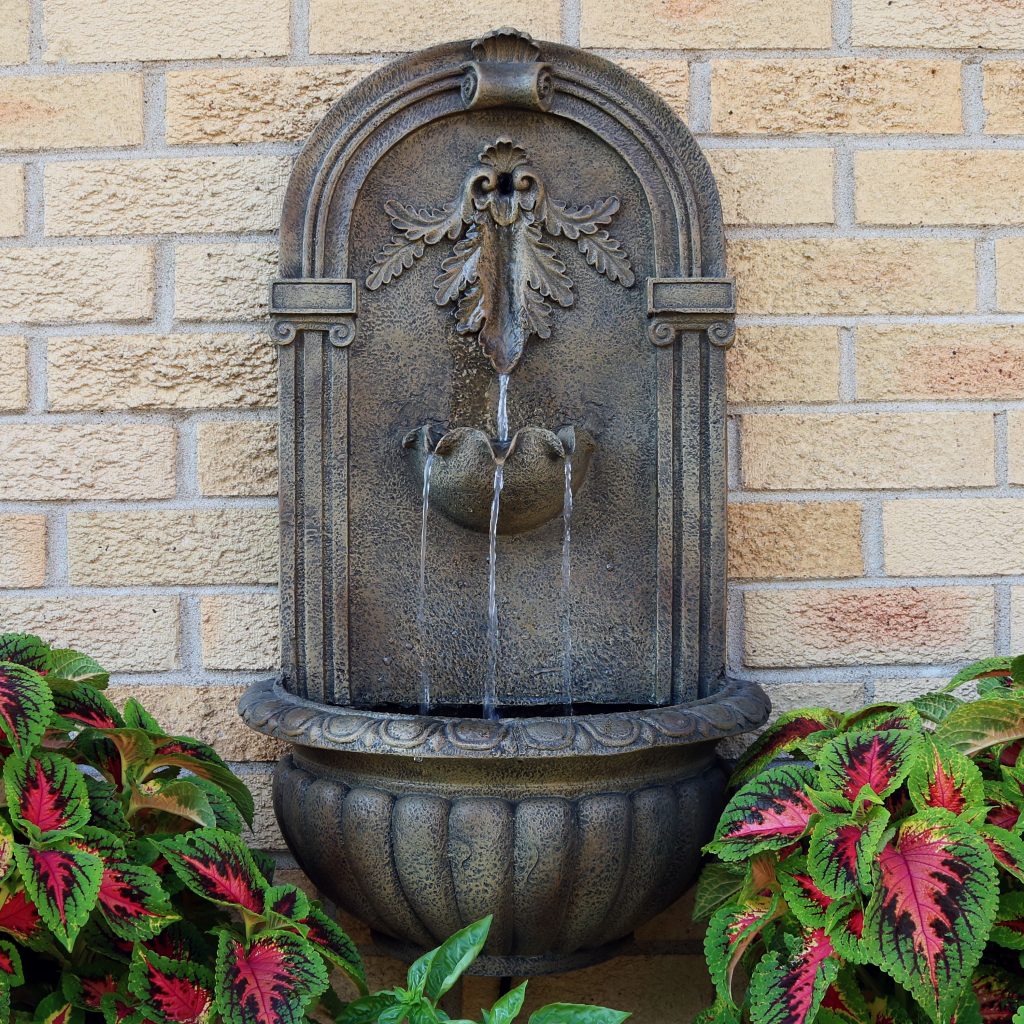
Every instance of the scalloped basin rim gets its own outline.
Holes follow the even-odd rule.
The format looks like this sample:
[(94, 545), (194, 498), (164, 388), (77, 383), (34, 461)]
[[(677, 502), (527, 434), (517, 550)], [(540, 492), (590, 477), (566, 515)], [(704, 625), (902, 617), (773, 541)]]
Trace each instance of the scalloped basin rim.
[(678, 705), (653, 707), (638, 711), (574, 716), (488, 720), (477, 718), (452, 718), (389, 713), (344, 706), (321, 705), (286, 692), (278, 677), (255, 681), (241, 698), (238, 711), (251, 728), (290, 743), (311, 748), (422, 758), (505, 758), (614, 755), (655, 748), (712, 742), (759, 727), (767, 720), (772, 705), (756, 682), (727, 678), (722, 688), (712, 696)]

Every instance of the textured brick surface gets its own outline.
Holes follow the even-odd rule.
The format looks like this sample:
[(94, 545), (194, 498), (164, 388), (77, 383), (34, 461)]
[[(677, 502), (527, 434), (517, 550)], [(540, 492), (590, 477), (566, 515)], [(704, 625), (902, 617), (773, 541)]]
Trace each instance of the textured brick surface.
[(254, 769), (246, 772), (243, 778), (253, 795), (255, 807), (254, 823), (251, 831), (247, 833), (254, 848), (272, 851), (285, 851), (286, 845), (277, 824), (273, 809), (272, 784), (272, 774), (269, 767), (257, 769), (254, 765)]
[[(442, 0), (404, 0), (399, 8), (387, 0), (367, 0), (354, 4), (341, 0), (310, 0), (310, 50), (314, 53), (384, 53), (421, 48), (453, 37), (452, 26), (453, 8)], [(555, 0), (476, 0), (457, 9), (458, 30), (453, 35), (458, 38), (472, 38), (499, 26), (512, 25), (542, 39), (559, 38), (561, 30), (560, 4)]]
[(201, 631), (203, 664), (206, 668), (233, 670), (269, 670), (280, 664), (279, 641), (279, 616), (277, 594), (232, 594), (204, 597), (201, 604)]
[(831, 40), (831, 10), (828, 0), (780, 0), (768, 10), (757, 0), (718, 0), (712, 3), (702, 2), (643, 0), (627, 5), (611, 0), (582, 0), (581, 42), (583, 46), (604, 47), (677, 48), (752, 48), (827, 47)]
[(982, 499), (889, 501), (883, 507), (885, 565), (888, 574), (896, 576), (956, 576), (1024, 574), (1024, 500)]
[(116, 147), (137, 145), (143, 141), (143, 82), (140, 74), (113, 74), (17, 77), (0, 79), (0, 150), (38, 150), (89, 147)]
[(729, 245), (731, 268), (737, 279), (737, 304), (741, 312), (785, 314), (871, 314), (952, 313), (971, 311), (976, 305), (975, 284), (971, 271), (974, 259), (974, 243), (957, 240), (908, 240), (900, 238), (784, 239), (736, 240)]
[(277, 225), (290, 162), (283, 158), (266, 156), (87, 161), (50, 164), (46, 170), (46, 232), (50, 235), (97, 235), (184, 232), (236, 232), (274, 230)]
[(999, 309), (1005, 311), (1024, 311), (1024, 238), (1017, 237), (998, 238), (995, 243), (997, 272), (997, 301)]
[(985, 127), (986, 132), (996, 134), (1024, 134), (1024, 106), (1021, 102), (1021, 96), (1024, 91), (1024, 61), (987, 61), (983, 66), (984, 83), (983, 88), (984, 109), (986, 114)]
[(1024, 326), (914, 325), (862, 326), (857, 330), (857, 397), (868, 400), (929, 399), (1024, 399)]
[(751, 591), (744, 595), (746, 664), (752, 667), (908, 664), (958, 661), (991, 653), (994, 636), (994, 594), (990, 587), (929, 587), (773, 590)]
[(4, 30), (0, 35), (0, 64), (18, 64), (27, 61), (29, 54), (29, 0), (0, 0), (0, 23)]
[(189, 321), (253, 321), (264, 318), (268, 312), (269, 283), (277, 274), (278, 255), (276, 245), (258, 243), (222, 244), (181, 244), (175, 248), (175, 314), (178, 319)]
[(4, 457), (0, 462), (0, 492), (31, 494), (35, 500), (81, 499), (86, 498), (113, 499), (168, 498), (175, 494), (175, 436), (173, 427), (153, 424), (107, 425), (56, 425), (27, 424), (4, 426)]
[(820, 149), (713, 149), (706, 153), (719, 185), (725, 223), (739, 225), (766, 224), (825, 224), (834, 221), (833, 198), (833, 161), (831, 150)]
[(1024, 653), (1024, 587), (1016, 586), (1011, 589), (1011, 649), (1014, 654)]
[(71, 597), (62, 595), (46, 598), (0, 598), (0, 621), (6, 630), (32, 632), (56, 647), (69, 647), (86, 652), (110, 672), (155, 672), (173, 670), (179, 668), (178, 649), (179, 609), (177, 598), (164, 596)]
[(994, 152), (978, 150), (909, 150), (891, 151), (880, 150), (856, 153), (855, 159), (856, 214), (862, 223), (903, 225), (1018, 224), (1024, 222), (1024, 151)]
[(763, 687), (772, 702), (773, 715), (777, 715), (800, 708), (812, 706), (825, 707), (844, 712), (856, 710), (866, 702), (865, 686), (861, 681), (845, 682), (822, 682), (814, 678), (806, 680), (781, 683), (766, 682)]
[(71, 582), (77, 585), (110, 586), (258, 584), (277, 582), (277, 512), (253, 508), (227, 509), (120, 512), (72, 512), (68, 520), (68, 540)]
[(745, 485), (752, 489), (818, 489), (982, 486), (994, 484), (994, 440), (992, 415), (983, 413), (902, 413), (896, 414), (826, 415), (749, 415), (742, 418), (742, 465)]
[(278, 477), (277, 444), (277, 423), (242, 421), (238, 422), (211, 422), (201, 424), (198, 431), (200, 489), (204, 495), (273, 495), (277, 493)]
[(263, 333), (200, 334), (63, 337), (51, 340), (48, 350), (48, 397), (52, 410), (89, 410), (176, 408), (186, 409), (272, 406), (276, 400), (275, 354), (271, 340)]
[(0, 337), (0, 412), (11, 412), (24, 410), (28, 401), (27, 342), (24, 337)]
[(303, 140), (332, 105), (349, 89), (373, 70), (374, 64), (314, 66), (174, 71), (167, 75), (167, 141), (171, 144), (277, 142)]
[(798, 402), (802, 403), (835, 401), (838, 397), (839, 359), (839, 339), (837, 329), (828, 327), (788, 327), (742, 327), (738, 329), (736, 341), (727, 355), (728, 395), (731, 402), (742, 403)]
[(0, 169), (0, 237), (9, 237), (21, 235), (25, 228), (25, 196), (23, 168), (17, 164), (1, 164)]
[(685, 120), (689, 120), (689, 65), (683, 60), (617, 59), (616, 63), (640, 79), (663, 98), (678, 115)]
[(0, 248), (0, 323), (65, 324), (110, 321), (136, 322), (150, 315), (153, 307), (153, 254), (150, 248), (137, 245), (103, 245), (90, 247), (59, 248), (46, 246)]
[(1014, 0), (976, 0), (966, 3), (943, 0), (853, 0), (853, 41), (856, 45), (896, 47), (971, 47), (1017, 49), (1024, 48), (1024, 8)]
[(37, 514), (0, 514), (0, 586), (10, 588), (29, 588), (42, 586), (45, 580), (46, 570), (46, 516)]
[(1008, 478), (1010, 483), (1017, 484), (1024, 484), (1024, 411), (1012, 411), (1007, 414), (1008, 431)]
[(960, 71), (958, 63), (950, 60), (900, 60), (865, 58), (807, 58), (782, 60), (716, 60), (712, 66), (712, 130), (725, 134), (796, 133), (877, 133), (922, 132), (951, 133), (961, 130)]
[(861, 575), (863, 568), (861, 549), (861, 513), (859, 504), (847, 502), (810, 502), (806, 503), (731, 503), (728, 513), (728, 571), (731, 578), (767, 579), (776, 578), (840, 578)]
[(270, 56), (287, 53), (289, 45), (289, 0), (263, 0), (257, 5), (248, 0), (218, 0), (214, 4), (188, 0), (134, 0), (130, 4), (114, 0), (47, 0), (44, 13), (45, 57), (50, 61), (89, 62), (186, 59), (215, 57), (228, 58)]

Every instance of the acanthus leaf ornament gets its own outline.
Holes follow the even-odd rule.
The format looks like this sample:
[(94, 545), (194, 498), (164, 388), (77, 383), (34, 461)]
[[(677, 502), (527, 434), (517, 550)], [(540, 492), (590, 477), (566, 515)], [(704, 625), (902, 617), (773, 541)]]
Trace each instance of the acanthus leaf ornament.
[(482, 150), (478, 164), (466, 177), (459, 198), (436, 208), (413, 207), (391, 198), (384, 206), (395, 233), (376, 256), (365, 283), (371, 291), (391, 283), (425, 254), (426, 248), (447, 240), (454, 243), (433, 283), (435, 303), (442, 307), (455, 302), (456, 331), (461, 334), (477, 334), (483, 350), (498, 373), (509, 373), (519, 363), (529, 337), (551, 337), (553, 305), (568, 309), (575, 302), (574, 283), (550, 239), (574, 240), (589, 265), (609, 280), (629, 289), (635, 282), (634, 270), (621, 242), (606, 229), (619, 209), (619, 199), (612, 195), (578, 207), (549, 197), (524, 148), (502, 137)]

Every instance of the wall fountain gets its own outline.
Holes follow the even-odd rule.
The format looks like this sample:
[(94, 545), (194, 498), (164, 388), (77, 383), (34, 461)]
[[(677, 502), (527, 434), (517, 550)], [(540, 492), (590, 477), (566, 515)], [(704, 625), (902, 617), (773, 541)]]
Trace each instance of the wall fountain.
[(733, 337), (733, 285), (726, 275), (719, 196), (707, 163), (688, 130), (653, 92), (612, 63), (579, 50), (501, 29), (475, 41), (445, 44), (402, 59), (357, 85), (318, 125), (294, 166), (282, 217), (280, 274), (270, 289), (274, 336), (280, 346), (282, 674), (249, 689), (240, 711), (250, 726), (292, 743), (275, 776), (276, 815), (293, 854), (321, 890), (373, 928), (382, 946), (409, 958), (486, 912), (496, 915), (479, 973), (524, 976), (584, 965), (614, 954), (635, 927), (669, 905), (691, 884), (722, 803), (725, 776), (715, 745), (764, 722), (770, 706), (757, 685), (725, 677), (725, 549), (724, 350)]

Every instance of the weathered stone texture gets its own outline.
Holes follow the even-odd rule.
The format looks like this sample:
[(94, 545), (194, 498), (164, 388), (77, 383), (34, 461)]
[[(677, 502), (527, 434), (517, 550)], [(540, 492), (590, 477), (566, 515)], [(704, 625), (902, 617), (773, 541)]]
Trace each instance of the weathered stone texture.
[(833, 222), (833, 161), (830, 149), (708, 149), (706, 154), (719, 186), (725, 223), (738, 225), (825, 224)]
[(198, 432), (199, 466), (198, 470), (200, 489), (204, 495), (237, 495), (248, 496), (277, 494), (278, 480), (277, 441), (277, 423), (246, 421), (210, 422), (201, 424)]
[(203, 597), (201, 604), (201, 631), (203, 666), (209, 669), (240, 670), (270, 670), (280, 665), (279, 616), (277, 594), (228, 594)]
[(1015, 654), (1024, 653), (1024, 587), (1016, 586), (1011, 589), (1011, 648)]
[(0, 23), (5, 29), (0, 35), (0, 64), (7, 65), (25, 63), (29, 56), (29, 0), (0, 0)]
[(1008, 479), (1011, 484), (1024, 484), (1024, 412), (1015, 410), (1007, 413), (1008, 434)]
[(1013, 49), (1024, 49), (1024, 7), (1013, 0), (973, 0), (969, 3), (951, 3), (947, 0), (853, 0), (852, 42), (859, 46)]
[(1007, 237), (996, 240), (997, 293), (997, 304), (1000, 311), (1013, 312), (1024, 311), (1024, 237)]
[(689, 121), (689, 67), (685, 60), (651, 59), (616, 59), (615, 63), (640, 79), (663, 98), (683, 121)]
[(0, 337), (0, 411), (7, 412), (23, 411), (28, 402), (27, 343), (25, 337)]
[(25, 199), (24, 172), (22, 166), (17, 164), (1, 164), (0, 169), (0, 237), (11, 237), (23, 234), (25, 227)]
[(46, 572), (46, 516), (37, 514), (1, 514), (0, 519), (0, 588), (31, 588), (44, 586)]
[(175, 250), (175, 314), (178, 319), (189, 321), (256, 321), (268, 316), (269, 283), (277, 274), (278, 255), (276, 245), (257, 243), (180, 244)]
[(985, 131), (991, 134), (1024, 134), (1024, 104), (1020, 101), (1024, 92), (1024, 61), (988, 61), (983, 64), (984, 79), (983, 96), (986, 116)]
[(743, 326), (737, 330), (736, 341), (727, 354), (728, 395), (730, 402), (744, 404), (784, 402), (810, 403), (835, 401), (838, 397), (839, 369), (839, 337), (837, 328), (810, 326), (763, 327)]

